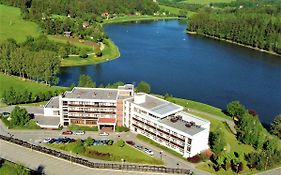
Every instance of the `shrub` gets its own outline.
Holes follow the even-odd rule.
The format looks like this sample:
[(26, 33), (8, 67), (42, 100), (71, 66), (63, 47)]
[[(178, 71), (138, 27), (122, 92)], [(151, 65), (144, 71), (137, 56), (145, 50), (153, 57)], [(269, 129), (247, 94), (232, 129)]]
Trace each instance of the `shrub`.
[(116, 126), (116, 130), (114, 131), (119, 132), (128, 132), (129, 130), (130, 129), (124, 126)]
[(114, 141), (112, 140), (110, 140), (106, 143), (109, 145), (113, 145)]
[(198, 163), (202, 160), (201, 159), (200, 155), (195, 155), (195, 156), (187, 158), (188, 161), (194, 163)]
[(119, 147), (124, 147), (125, 145), (125, 144), (124, 140), (119, 140), (118, 139), (117, 144)]

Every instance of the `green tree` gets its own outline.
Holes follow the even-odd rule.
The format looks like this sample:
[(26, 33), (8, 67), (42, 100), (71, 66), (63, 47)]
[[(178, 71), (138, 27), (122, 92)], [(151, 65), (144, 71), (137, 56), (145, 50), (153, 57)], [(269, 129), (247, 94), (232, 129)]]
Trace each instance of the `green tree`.
[(28, 113), (25, 108), (21, 108), (18, 106), (16, 106), (12, 111), (10, 115), (11, 119), (11, 121), (10, 121), (13, 126), (23, 126), (27, 123), (28, 123), (31, 118), (29, 114)]
[(85, 148), (83, 144), (82, 143), (81, 139), (79, 139), (75, 141), (73, 147), (71, 151), (74, 153), (84, 153), (85, 152)]
[(79, 54), (80, 57), (83, 58), (87, 58), (88, 57), (87, 52), (87, 50), (83, 48), (83, 50), (82, 48)]
[(277, 115), (271, 125), (270, 130), (271, 133), (279, 137), (280, 139), (281, 137), (281, 114), (280, 114), (278, 115)]
[(209, 137), (210, 146), (212, 150), (216, 155), (220, 155), (224, 149), (224, 148), (226, 145), (226, 141), (224, 135), (219, 128), (215, 131), (210, 133), (210, 139)]
[(84, 143), (86, 145), (84, 146), (89, 146), (93, 145), (94, 141), (95, 140), (90, 137), (87, 137), (87, 138)]
[(240, 117), (246, 112), (246, 108), (242, 105), (241, 105), (239, 101), (234, 101), (230, 102), (227, 106), (227, 111), (232, 117), (236, 116)]
[(150, 93), (151, 89), (151, 87), (147, 82), (143, 81), (141, 81), (138, 85), (136, 89), (138, 93), (139, 92)]
[(81, 87), (87, 87), (94, 88), (96, 87), (96, 83), (92, 80), (90, 76), (84, 74), (80, 76), (78, 86)]
[(63, 59), (67, 57), (68, 55), (66, 49), (64, 47), (60, 47), (58, 53), (61, 59)]

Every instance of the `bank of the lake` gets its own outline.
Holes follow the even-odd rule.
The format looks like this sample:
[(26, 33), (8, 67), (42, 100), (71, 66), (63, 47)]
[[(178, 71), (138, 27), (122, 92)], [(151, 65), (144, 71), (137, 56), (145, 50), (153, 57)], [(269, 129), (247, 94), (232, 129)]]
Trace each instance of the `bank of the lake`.
[(78, 56), (70, 56), (66, 58), (63, 59), (61, 63), (61, 67), (81, 66), (86, 65), (97, 64), (109, 61), (116, 59), (120, 57), (120, 53), (118, 48), (112, 40), (106, 38), (108, 45), (106, 45), (104, 50), (102, 52), (103, 55), (100, 57), (95, 56), (94, 53), (89, 53), (87, 58), (82, 58)]
[(135, 16), (137, 15), (131, 16), (126, 16), (128, 15), (124, 16), (123, 16), (111, 18), (107, 20), (104, 20), (103, 23), (104, 24), (122, 23), (126, 22), (130, 22), (145, 21), (163, 20), (167, 20), (178, 19), (178, 17), (174, 16), (159, 16), (145, 15)]
[(220, 38), (218, 37), (205, 34), (199, 34), (196, 32), (188, 31), (187, 29), (186, 33), (192, 35), (205, 36), (203, 37), (211, 38), (217, 40), (226, 42), (237, 45), (252, 49), (262, 52), (265, 52), (266, 53), (275, 55), (281, 57), (281, 55), (275, 52), (267, 50), (261, 49), (257, 47), (255, 47), (248, 45), (243, 44), (230, 40), (222, 38)]

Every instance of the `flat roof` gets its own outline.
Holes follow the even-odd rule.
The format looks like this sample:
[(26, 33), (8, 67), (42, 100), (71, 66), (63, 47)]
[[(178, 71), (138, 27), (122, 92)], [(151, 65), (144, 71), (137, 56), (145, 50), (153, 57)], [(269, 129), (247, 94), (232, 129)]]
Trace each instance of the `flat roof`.
[(60, 121), (60, 117), (46, 116), (35, 116), (34, 120), (40, 125), (49, 126), (58, 126)]
[(59, 108), (59, 97), (57, 96), (54, 97), (53, 96), (45, 106), (45, 108)]
[(178, 111), (182, 109), (182, 107), (173, 103), (167, 101), (151, 95), (141, 93), (136, 95), (145, 95), (145, 99), (143, 103), (140, 103), (138, 104), (134, 102), (134, 98), (131, 98), (129, 101), (139, 106), (155, 113), (161, 115), (163, 115), (173, 111)]
[(118, 90), (116, 89), (97, 88), (84, 88), (76, 87), (70, 92), (66, 92), (63, 97), (64, 98), (73, 98), (90, 99), (94, 99), (111, 100), (116, 100), (117, 98)]
[(206, 129), (204, 128), (203, 128), (199, 126), (194, 126), (194, 125), (190, 127), (187, 127), (185, 126), (186, 122), (180, 119), (178, 121), (174, 122), (173, 123), (170, 119), (173, 117), (167, 117), (161, 120), (158, 121), (163, 124), (164, 124), (173, 128), (179, 130), (192, 136)]

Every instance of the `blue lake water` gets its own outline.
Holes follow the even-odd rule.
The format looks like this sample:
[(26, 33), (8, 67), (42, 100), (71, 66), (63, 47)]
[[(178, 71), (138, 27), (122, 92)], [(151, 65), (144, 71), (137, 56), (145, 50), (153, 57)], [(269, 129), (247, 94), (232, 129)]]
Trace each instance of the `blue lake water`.
[(122, 57), (112, 61), (96, 65), (62, 68), (60, 76), (60, 85), (67, 86), (78, 81), (80, 74), (88, 74), (99, 84), (106, 84), (121, 81), (129, 83), (135, 83), (144, 80), (151, 84), (153, 93), (163, 94), (168, 93), (174, 96), (193, 100), (205, 103), (225, 109), (226, 104), (233, 100), (238, 100), (245, 104), (247, 108), (255, 109), (259, 115), (262, 122), (267, 124), (271, 122), (276, 115), (281, 113), (281, 57), (276, 56), (224, 42), (198, 36), (189, 35), (184, 32), (186, 25), (176, 20), (162, 21), (115, 24), (109, 25), (105, 27), (106, 32), (119, 48)]

